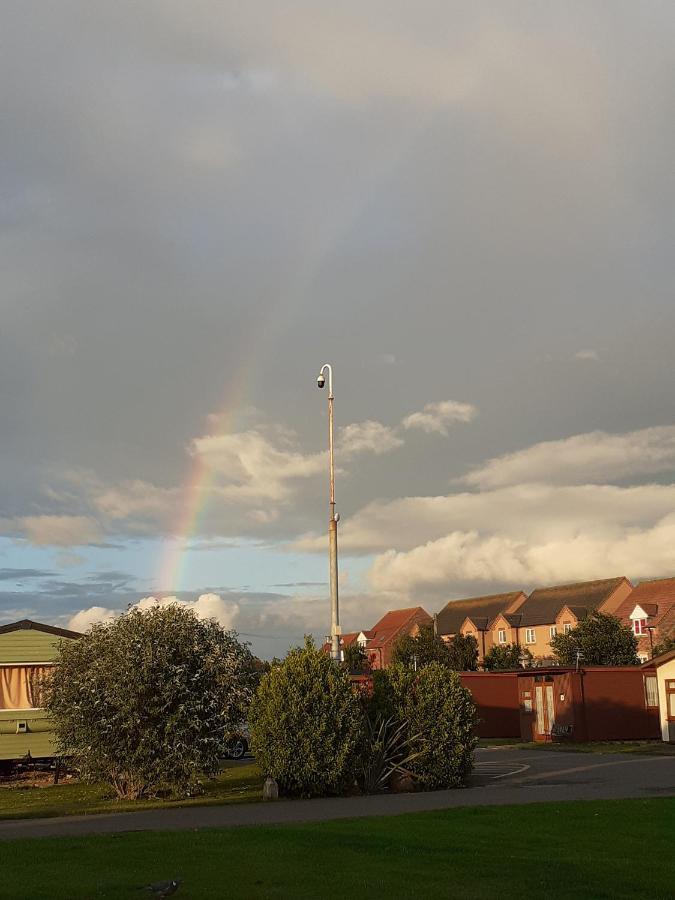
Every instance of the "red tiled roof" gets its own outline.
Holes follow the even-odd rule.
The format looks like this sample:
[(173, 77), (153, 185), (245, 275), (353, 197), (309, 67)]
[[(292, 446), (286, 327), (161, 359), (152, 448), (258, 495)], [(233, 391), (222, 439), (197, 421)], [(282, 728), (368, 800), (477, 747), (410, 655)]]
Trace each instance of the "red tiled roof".
[(370, 636), (367, 647), (368, 650), (383, 646), (396, 637), (405, 626), (411, 624), (412, 620), (420, 614), (430, 623), (432, 622), (431, 616), (421, 607), (410, 608), (390, 611), (383, 616), (370, 631)]
[(675, 628), (675, 577), (642, 582), (637, 585), (617, 610), (616, 615), (626, 622), (630, 621), (629, 617), (638, 604), (651, 619), (650, 625), (658, 627), (660, 634), (665, 635)]

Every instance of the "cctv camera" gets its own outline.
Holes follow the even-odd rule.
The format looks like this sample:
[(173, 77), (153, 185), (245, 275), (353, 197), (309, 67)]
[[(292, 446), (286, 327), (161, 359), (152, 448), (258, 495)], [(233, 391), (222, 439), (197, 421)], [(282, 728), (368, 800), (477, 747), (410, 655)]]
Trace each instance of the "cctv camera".
[(322, 389), (325, 385), (325, 378), (323, 374), (324, 373), (320, 373), (317, 379), (317, 382), (318, 388)]

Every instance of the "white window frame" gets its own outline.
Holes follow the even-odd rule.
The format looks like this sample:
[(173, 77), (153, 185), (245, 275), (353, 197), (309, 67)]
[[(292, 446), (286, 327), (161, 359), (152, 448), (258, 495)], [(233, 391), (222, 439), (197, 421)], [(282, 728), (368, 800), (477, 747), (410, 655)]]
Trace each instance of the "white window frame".
[[(658, 679), (656, 675), (644, 675), (645, 695), (645, 701), (647, 708), (659, 708)], [(650, 688), (647, 687), (649, 682)]]
[(536, 629), (532, 628), (526, 628), (526, 644), (536, 644)]
[(646, 619), (634, 619), (633, 622), (633, 627), (634, 635), (638, 637), (643, 636), (647, 634), (647, 628)]
[(498, 644), (503, 645), (507, 643), (506, 636), (506, 629), (498, 629)]
[(551, 625), (549, 629), (550, 635), (550, 639), (552, 639), (556, 637), (558, 632), (557, 631), (557, 625)]
[(573, 628), (573, 627), (572, 623), (564, 623), (564, 633), (566, 634), (570, 632)]

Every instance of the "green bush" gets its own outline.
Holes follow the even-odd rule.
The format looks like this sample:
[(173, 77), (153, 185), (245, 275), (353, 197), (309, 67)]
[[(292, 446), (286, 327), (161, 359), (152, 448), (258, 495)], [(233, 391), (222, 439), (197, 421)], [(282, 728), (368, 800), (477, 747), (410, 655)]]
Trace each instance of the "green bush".
[(520, 644), (515, 643), (511, 644), (495, 645), (485, 654), (483, 662), (483, 668), (487, 671), (510, 670), (528, 667), (531, 663), (533, 658), (531, 652), (526, 648), (522, 648)]
[(629, 625), (624, 625), (618, 617), (601, 613), (594, 610), (567, 633), (559, 634), (549, 642), (558, 663), (564, 666), (574, 666), (577, 661), (577, 653), (581, 653), (580, 662), (585, 666), (622, 666), (639, 665), (637, 654), (637, 640)]
[(185, 794), (195, 791), (201, 777), (216, 774), (222, 753), (224, 732), (240, 726), (252, 696), (253, 658), (247, 647), (213, 621), (200, 621), (192, 611), (175, 604), (143, 611), (135, 609), (107, 624), (96, 625), (80, 639), (61, 645), (59, 663), (46, 687), (46, 706), (55, 724), (59, 752), (72, 757), (86, 778), (109, 782), (121, 798), (133, 799), (166, 793)]
[(263, 773), (275, 777), (282, 795), (308, 797), (342, 793), (354, 785), (364, 744), (364, 711), (360, 700), (353, 689), (346, 670), (307, 640), (304, 647), (292, 650), (281, 664), (272, 668), (262, 679), (252, 703), (249, 715), (251, 746)]
[(426, 789), (440, 789), (460, 786), (471, 771), (473, 764), (473, 752), (477, 743), (474, 731), (476, 709), (471, 694), (462, 684), (459, 674), (440, 663), (432, 662), (415, 672), (399, 664), (374, 673), (371, 715), (385, 718), (394, 717), (396, 721), (405, 724), (410, 741), (409, 752), (416, 755), (406, 766)]

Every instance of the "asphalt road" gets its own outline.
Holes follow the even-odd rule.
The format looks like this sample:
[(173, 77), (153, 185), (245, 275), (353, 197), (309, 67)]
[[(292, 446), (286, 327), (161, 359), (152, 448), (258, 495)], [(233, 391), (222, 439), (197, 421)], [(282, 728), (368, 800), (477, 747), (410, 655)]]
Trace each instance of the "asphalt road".
[(153, 830), (164, 831), (332, 820), (346, 818), (399, 814), (458, 807), (533, 803), (537, 802), (675, 796), (675, 756), (642, 756), (610, 753), (594, 754), (498, 748), (477, 750), (476, 769), (466, 789), (423, 793), (292, 801), (152, 810), (126, 813), (56, 818), (0, 821), (0, 839), (26, 838)]

